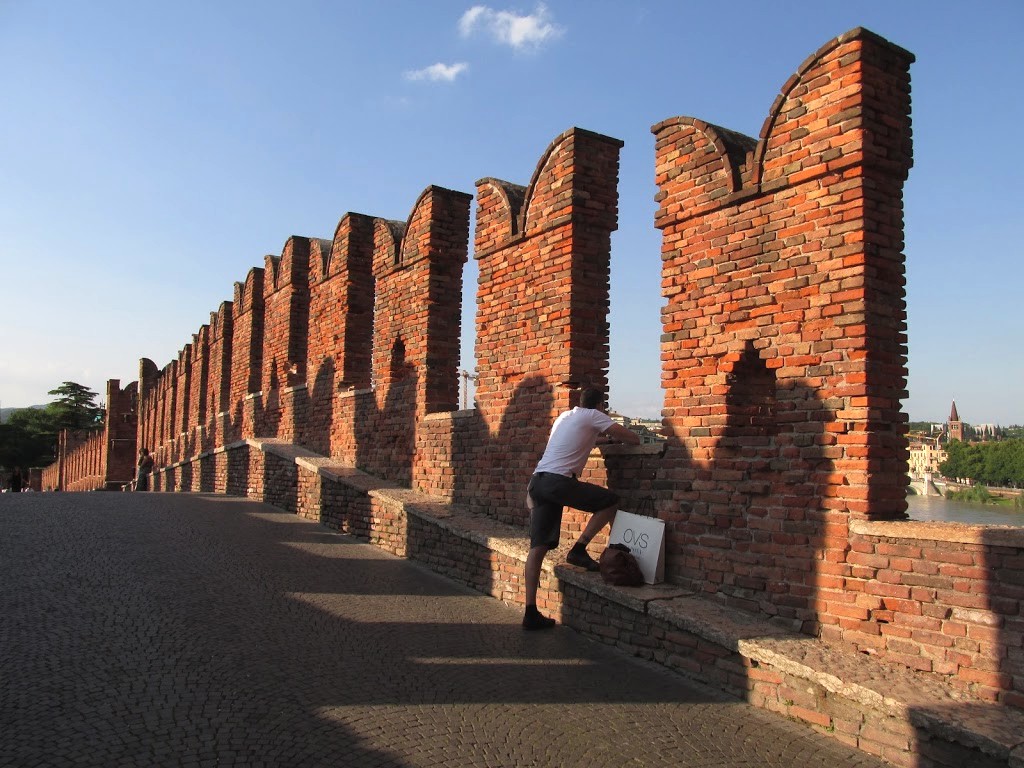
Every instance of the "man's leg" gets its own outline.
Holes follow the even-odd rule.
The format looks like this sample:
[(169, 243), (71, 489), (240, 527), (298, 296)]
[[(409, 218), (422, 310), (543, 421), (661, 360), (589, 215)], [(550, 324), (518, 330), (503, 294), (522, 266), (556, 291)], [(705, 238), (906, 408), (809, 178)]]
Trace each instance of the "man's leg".
[(593, 539), (606, 525), (610, 525), (613, 521), (617, 510), (618, 503), (594, 513), (577, 540), (567, 554), (566, 560), (569, 564), (584, 568), (590, 571), (599, 571), (599, 563), (591, 557), (586, 548)]
[(540, 546), (530, 548), (527, 559), (525, 569), (525, 602), (527, 606), (536, 606), (536, 597), (543, 560), (549, 550), (547, 547)]
[(602, 529), (613, 522), (617, 511), (617, 504), (593, 514), (590, 520), (577, 540), (574, 546), (581, 546), (585, 548)]
[(556, 622), (553, 618), (546, 617), (540, 613), (536, 605), (536, 599), (543, 560), (549, 548), (545, 546), (533, 546), (529, 551), (525, 568), (525, 610), (522, 625), (525, 630), (542, 630), (554, 627)]

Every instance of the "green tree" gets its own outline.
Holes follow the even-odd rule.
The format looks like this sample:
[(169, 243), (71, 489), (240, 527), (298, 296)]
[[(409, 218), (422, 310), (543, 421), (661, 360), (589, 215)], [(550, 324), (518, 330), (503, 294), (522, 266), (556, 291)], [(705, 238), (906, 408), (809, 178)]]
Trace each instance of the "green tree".
[(1024, 487), (1024, 439), (1008, 439), (1000, 441), (975, 444), (965, 444), (958, 441), (952, 441), (946, 446), (947, 460), (938, 466), (940, 471), (944, 476), (951, 478), (969, 478), (974, 482), (989, 486), (1010, 487)]
[(1000, 487), (1008, 484), (1010, 469), (1008, 462), (1009, 456), (1008, 451), (1002, 450), (1006, 443), (985, 443), (978, 447), (982, 462), (980, 480), (987, 485)]
[(65, 382), (47, 394), (58, 396), (56, 400), (41, 409), (19, 409), (12, 412), (6, 417), (6, 423), (0, 425), (0, 466), (9, 470), (16, 466), (26, 470), (31, 467), (47, 466), (54, 461), (58, 434), (65, 429), (73, 430), (94, 429), (102, 426), (105, 413), (103, 408), (95, 404), (96, 393), (75, 382)]
[(60, 429), (80, 430), (97, 428), (102, 425), (105, 413), (104, 409), (95, 404), (98, 394), (77, 383), (65, 381), (57, 388), (47, 393), (51, 395), (57, 395), (58, 399), (47, 405), (45, 409), (51, 413)]
[(963, 443), (957, 440), (951, 440), (946, 446), (947, 459), (938, 465), (939, 471), (943, 476), (951, 479), (968, 477), (967, 446)]
[(18, 409), (9, 414), (7, 422), (0, 427), (0, 464), (9, 469), (16, 466), (26, 469), (36, 466), (45, 466), (53, 462), (58, 430), (51, 413), (44, 409)]
[(1005, 451), (1007, 455), (1008, 473), (1008, 480), (1007, 485), (1017, 488), (1024, 488), (1024, 439), (1005, 440)]

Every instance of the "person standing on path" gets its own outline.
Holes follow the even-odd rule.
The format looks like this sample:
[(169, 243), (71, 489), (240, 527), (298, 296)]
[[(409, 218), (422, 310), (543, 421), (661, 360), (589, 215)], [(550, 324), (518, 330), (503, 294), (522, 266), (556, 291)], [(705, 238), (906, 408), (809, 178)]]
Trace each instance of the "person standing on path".
[(149, 491), (149, 478), (152, 473), (154, 465), (154, 460), (147, 448), (143, 447), (140, 451), (138, 464), (136, 484), (135, 491)]
[(587, 546), (598, 532), (613, 521), (620, 496), (604, 487), (577, 480), (599, 436), (604, 435), (618, 442), (637, 445), (641, 442), (638, 435), (610, 418), (607, 413), (604, 393), (601, 389), (589, 388), (581, 392), (580, 405), (559, 415), (553, 424), (543, 456), (537, 466), (528, 486), (527, 503), (531, 511), (530, 546), (525, 568), (525, 612), (522, 625), (525, 630), (539, 630), (554, 627), (555, 620), (540, 613), (536, 605), (536, 596), (544, 558), (549, 550), (558, 547), (563, 509), (567, 506), (592, 513), (592, 517), (565, 558), (569, 564), (593, 571), (599, 570), (599, 564), (587, 553)]

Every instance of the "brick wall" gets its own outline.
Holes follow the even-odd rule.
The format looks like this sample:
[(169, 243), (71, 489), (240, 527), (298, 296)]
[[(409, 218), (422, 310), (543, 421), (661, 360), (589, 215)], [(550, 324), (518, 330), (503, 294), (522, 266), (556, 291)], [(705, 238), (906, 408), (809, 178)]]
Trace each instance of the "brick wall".
[(59, 490), (61, 486), (60, 466), (56, 461), (40, 470), (40, 486), (39, 490), (48, 491)]
[(325, 455), (334, 455), (333, 445), (350, 443), (347, 436), (340, 428), (337, 438), (334, 430), (338, 393), (369, 388), (373, 325), (373, 304), (374, 284), (372, 271), (374, 223), (372, 217), (349, 212), (339, 221), (332, 241), (314, 240), (310, 260), (310, 309), (307, 339), (307, 385), (309, 389), (309, 411), (305, 426), (303, 444)]
[(190, 443), (186, 455), (194, 455), (203, 450), (202, 433), (208, 420), (208, 383), (210, 359), (210, 325), (202, 325), (197, 333), (193, 334), (189, 400), (190, 405), (186, 420), (186, 431), (189, 435)]
[(230, 407), (231, 366), (233, 334), (233, 302), (222, 302), (216, 313), (211, 311), (208, 336), (208, 370), (206, 386), (206, 419), (199, 422), (207, 428), (202, 446), (202, 450), (209, 450), (224, 443), (227, 435), (226, 422)]
[(232, 345), (230, 403), (230, 438), (225, 436), (226, 441), (255, 435), (255, 414), (250, 410), (246, 420), (246, 404), (251, 402), (248, 395), (260, 392), (263, 348), (264, 320), (264, 269), (254, 267), (249, 272), (244, 283), (235, 282), (232, 306)]
[(684, 554), (669, 566), (673, 578), (713, 593), (734, 604), (776, 615), (809, 632), (840, 619), (821, 594), (844, 587), (849, 518), (890, 519), (904, 517), (907, 458), (904, 417), (898, 404), (906, 385), (904, 284), (901, 187), (910, 166), (909, 66), (914, 57), (872, 34), (858, 29), (825, 45), (783, 86), (757, 141), (691, 117), (676, 118), (656, 124), (657, 226), (662, 229), (665, 423), (672, 437), (675, 483), (664, 507), (672, 550)]
[(96, 490), (119, 490), (133, 479), (136, 465), (136, 444), (138, 429), (138, 385), (135, 381), (121, 390), (119, 380), (111, 379), (106, 383), (106, 411), (103, 426), (94, 430), (62, 430), (57, 437), (56, 455), (54, 463), (39, 471), (34, 490), (91, 491)]
[[(664, 450), (600, 452), (585, 476), (623, 490), (625, 510), (650, 501), (667, 528), (667, 578), (704, 596), (905, 664), (948, 675), (960, 685), (1014, 703), (1024, 689), (1020, 618), (1021, 546), (985, 540), (958, 546), (905, 521), (906, 435), (899, 404), (906, 387), (902, 186), (911, 167), (909, 53), (865, 30), (852, 30), (814, 52), (782, 87), (756, 139), (693, 117), (673, 117), (655, 125), (656, 226), (662, 231)], [(373, 487), (331, 482), (288, 457), (270, 459), (241, 438), (269, 438), (310, 449), (336, 468), (360, 469), (440, 505), (454, 501), (503, 524), (525, 524), (524, 491), (555, 414), (572, 405), (579, 386), (607, 385), (610, 234), (617, 227), (618, 140), (573, 127), (550, 142), (526, 186), (487, 177), (477, 182), (474, 256), (479, 262), (475, 351), (478, 377), (475, 410), (457, 412), (461, 273), (468, 249), (469, 195), (428, 186), (404, 222), (347, 213), (330, 239), (292, 238), (281, 257), (253, 270), (209, 324), (207, 385), (201, 385), (203, 333), (161, 372), (146, 360), (140, 370), (140, 440), (155, 446), (161, 465), (156, 487), (212, 490), (264, 499), (380, 543), (398, 554), (462, 551), (457, 540), (431, 543), (422, 537), (449, 535), (413, 528)], [(487, 564), (476, 553), (466, 575), (518, 600), (518, 561), (495, 553)], [(190, 412), (206, 441), (183, 439), (174, 418), (187, 389)], [(564, 539), (578, 531), (584, 518), (571, 512), (564, 517)], [(541, 598), (559, 604), (558, 585), (545, 575)], [(205, 425), (194, 403), (207, 390)]]
[(171, 463), (177, 460), (176, 451), (176, 443), (177, 433), (174, 427), (174, 416), (177, 400), (177, 360), (164, 367), (158, 380), (158, 388), (156, 393), (156, 402), (159, 409), (159, 419), (153, 445), (157, 446), (159, 463)]
[(371, 381), (373, 390), (355, 393), (356, 465), (384, 478), (411, 483), (417, 421), (427, 414), (457, 408), (462, 275), (468, 247), (469, 195), (432, 186), (420, 195), (407, 224), (377, 219), (374, 229), (373, 271), (375, 291)]
[(138, 432), (138, 448), (146, 447), (153, 452), (163, 438), (159, 435), (159, 415), (162, 403), (158, 393), (158, 388), (161, 384), (159, 374), (154, 362), (146, 358), (141, 358), (139, 367), (137, 412)]
[(850, 570), (840, 591), (830, 592), (827, 599), (836, 602), (839, 622), (824, 628), (824, 636), (914, 668), (949, 676), (955, 685), (989, 699), (1024, 707), (1024, 529), (933, 524), (872, 523), (858, 521), (851, 524), (850, 550), (846, 562)]
[(306, 382), (306, 364), (309, 305), (310, 240), (302, 237), (290, 237), (287, 242), (280, 257), (266, 257), (264, 273), (264, 327), (262, 356), (261, 403), (263, 408), (256, 434), (277, 435), (295, 438), (296, 419), (295, 408), (305, 406), (302, 399), (296, 400), (294, 386)]
[(115, 489), (132, 480), (136, 472), (138, 417), (137, 413), (138, 401), (138, 384), (134, 381), (121, 390), (119, 380), (112, 379), (107, 381), (106, 396), (106, 414), (103, 432), (106, 442), (103, 470), (104, 488)]
[(101, 430), (93, 431), (72, 431), (66, 430), (61, 433), (58, 443), (58, 453), (64, 465), (62, 489), (68, 491), (89, 491), (101, 489), (103, 485), (103, 476), (102, 472), (105, 436)]
[(174, 386), (176, 394), (171, 425), (171, 437), (179, 440), (177, 452), (173, 459), (177, 460), (188, 455), (188, 446), (183, 442), (188, 433), (191, 412), (192, 376), (194, 346), (190, 343), (185, 346), (179, 354), (176, 367), (176, 373)]
[(523, 187), (488, 177), (477, 182), (477, 212), (474, 255), (479, 263), (476, 348), (477, 376), (476, 399), (482, 437), (471, 482), (463, 482), (457, 498), (481, 498), (495, 518), (525, 524), (524, 486), (542, 452), (552, 420), (560, 412), (576, 404), (574, 397), (581, 386), (607, 387), (610, 236), (617, 226), (618, 156), (623, 142), (574, 127), (557, 137), (544, 152), (528, 186)]

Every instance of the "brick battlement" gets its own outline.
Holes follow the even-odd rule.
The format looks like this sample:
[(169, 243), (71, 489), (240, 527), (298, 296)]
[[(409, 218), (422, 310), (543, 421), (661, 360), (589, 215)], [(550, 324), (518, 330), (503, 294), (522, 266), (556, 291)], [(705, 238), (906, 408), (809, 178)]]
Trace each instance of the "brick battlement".
[[(586, 475), (622, 490), (627, 510), (649, 500), (666, 527), (667, 583), (724, 609), (745, 611), (770, 625), (938, 677), (964, 695), (1019, 707), (1024, 697), (1021, 542), (951, 545), (905, 521), (908, 449), (902, 408), (907, 376), (902, 188), (912, 164), (909, 69), (914, 56), (864, 29), (855, 29), (818, 49), (782, 87), (756, 139), (688, 116), (655, 124), (656, 227), (662, 232), (662, 367), (664, 448), (595, 453)], [(551, 141), (526, 185), (485, 177), (477, 182), (473, 257), (478, 261), (475, 410), (457, 411), (462, 272), (469, 253), (471, 195), (434, 186), (424, 189), (405, 222), (345, 213), (331, 239), (290, 237), (279, 257), (266, 257), (163, 370), (147, 359), (140, 363), (137, 439), (156, 453), (162, 490), (213, 490), (258, 498), (361, 535), (371, 535), (368, 515), (381, 504), (376, 483), (439, 509), (451, 504), (500, 526), (523, 530), (525, 487), (556, 414), (573, 405), (581, 386), (607, 386), (611, 233), (617, 228), (619, 140), (574, 127)], [(504, 600), (521, 600), (517, 568), (493, 554), (479, 564)], [(389, 546), (401, 553), (441, 562), (414, 526)], [(564, 583), (552, 572), (540, 590), (549, 609), (564, 610)], [(342, 489), (322, 482), (327, 466), (337, 476), (374, 478)], [(581, 529), (583, 516), (568, 511), (562, 539)]]

